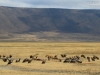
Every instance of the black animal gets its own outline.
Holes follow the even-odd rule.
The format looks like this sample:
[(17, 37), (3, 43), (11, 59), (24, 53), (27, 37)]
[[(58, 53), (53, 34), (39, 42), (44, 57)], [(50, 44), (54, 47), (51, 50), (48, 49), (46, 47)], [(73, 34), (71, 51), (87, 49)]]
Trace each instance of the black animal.
[(12, 58), (12, 54), (11, 56), (10, 54), (8, 58)]
[(88, 62), (90, 62), (90, 57), (87, 57)]
[(2, 56), (0, 54), (0, 60)]
[(27, 62), (30, 60), (27, 58), (25, 58), (22, 63)]
[(61, 54), (61, 57), (64, 57), (62, 58), (66, 57), (66, 54)]
[(46, 62), (46, 60), (43, 60), (41, 64), (45, 64)]
[(31, 63), (33, 59), (30, 59), (26, 62)]
[(33, 58), (33, 55), (30, 55), (30, 58)]
[(7, 65), (11, 64), (13, 61), (13, 59), (8, 59), (8, 61)]
[(94, 54), (93, 58), (99, 60), (99, 57), (95, 55)]
[(15, 63), (20, 62), (21, 58), (17, 59), (16, 60), (15, 62), (17, 62)]
[(75, 60), (79, 63), (82, 63), (82, 61), (80, 60)]
[(81, 57), (86, 58), (85, 55), (82, 54)]
[(71, 61), (70, 58), (66, 58), (63, 62), (64, 63), (69, 63)]
[(5, 62), (7, 62), (8, 58), (9, 57), (4, 57), (1, 59)]
[(51, 59), (55, 60), (58, 59), (57, 55), (56, 55)]
[(70, 63), (76, 63), (76, 59), (71, 59)]
[(93, 57), (90, 58), (92, 59), (90, 60), (95, 61), (95, 58)]

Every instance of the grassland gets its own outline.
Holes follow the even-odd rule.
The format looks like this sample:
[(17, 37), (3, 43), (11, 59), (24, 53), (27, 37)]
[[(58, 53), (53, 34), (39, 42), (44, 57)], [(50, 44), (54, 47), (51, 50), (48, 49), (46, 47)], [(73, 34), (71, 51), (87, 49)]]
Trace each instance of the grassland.
[[(46, 59), (45, 55), (47, 54), (52, 55), (57, 55), (61, 59), (60, 54), (67, 54), (67, 58), (68, 57), (76, 55), (81, 56), (79, 55), (83, 54), (87, 56), (89, 56), (98, 55), (96, 56), (100, 57), (100, 43), (98, 42), (77, 42), (72, 43), (68, 42), (69, 43), (49, 42), (41, 42), (43, 43), (35, 42), (0, 42), (0, 55), (5, 55), (7, 56), (11, 54), (13, 57), (14, 58), (19, 58), (23, 59), (29, 57), (30, 55), (39, 54), (38, 57), (39, 58), (41, 58)], [(7, 65), (7, 63), (0, 60), (0, 75), (31, 75), (100, 75), (100, 60), (93, 61), (89, 62), (85, 59), (82, 58), (83, 63), (67, 63), (52, 61), (48, 61), (44, 64), (40, 64), (42, 63), (39, 61), (31, 61), (33, 62), (29, 64), (27, 63), (22, 63), (22, 59), (20, 63), (15, 63), (15, 60), (11, 65)]]

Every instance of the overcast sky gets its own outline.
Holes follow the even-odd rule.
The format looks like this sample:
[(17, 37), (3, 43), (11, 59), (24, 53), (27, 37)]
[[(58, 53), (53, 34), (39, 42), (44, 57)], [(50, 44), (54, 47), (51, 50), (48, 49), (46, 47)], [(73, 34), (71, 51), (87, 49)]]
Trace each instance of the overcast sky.
[(17, 7), (21, 7), (36, 8), (57, 8), (72, 9), (100, 9), (100, 0), (0, 0), (0, 6), (4, 6)]

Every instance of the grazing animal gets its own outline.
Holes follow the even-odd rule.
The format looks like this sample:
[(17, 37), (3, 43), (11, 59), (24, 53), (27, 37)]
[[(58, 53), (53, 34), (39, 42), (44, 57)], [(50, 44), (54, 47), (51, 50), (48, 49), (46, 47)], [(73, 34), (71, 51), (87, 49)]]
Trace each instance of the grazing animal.
[(54, 58), (57, 58), (57, 55), (55, 55)]
[(75, 57), (78, 61), (80, 58), (79, 56), (75, 56)]
[(1, 59), (5, 62), (7, 62), (8, 58), (9, 57), (4, 57)]
[(57, 55), (55, 55), (52, 59), (56, 60), (57, 59), (58, 59)]
[(64, 63), (69, 63), (70, 62), (70, 58), (66, 58), (63, 62)]
[(67, 58), (62, 62), (65, 63), (82, 63), (82, 61), (81, 61), (79, 56), (75, 56)]
[(95, 61), (95, 58), (93, 57), (90, 58), (92, 59), (90, 60)]
[(82, 54), (81, 57), (86, 58), (85, 55)]
[(75, 59), (71, 59), (70, 63), (76, 63), (76, 60)]
[(23, 63), (26, 62), (30, 61), (28, 60), (30, 59), (26, 58), (23, 60)]
[(49, 55), (44, 56), (48, 58), (48, 61), (50, 61), (50, 59), (53, 59), (53, 56)]
[(15, 62), (17, 62), (15, 63), (20, 62), (21, 58), (17, 59), (16, 60)]
[(61, 54), (61, 57), (64, 57), (62, 58), (66, 57), (66, 54)]
[(41, 64), (45, 64), (46, 62), (46, 60), (43, 60)]
[(4, 54), (3, 57), (6, 57)]
[(88, 62), (90, 62), (90, 57), (87, 57)]
[(9, 58), (12, 58), (12, 55), (9, 55)]
[(7, 65), (11, 64), (13, 61), (13, 59), (8, 59), (8, 61)]
[(0, 54), (0, 60), (2, 56)]
[(82, 61), (80, 60), (75, 60), (79, 63), (82, 63)]
[(99, 60), (99, 56), (98, 58), (95, 54), (93, 57), (93, 58)]
[(32, 59), (30, 59), (26, 62), (31, 63), (32, 61)]
[(30, 55), (30, 58), (33, 58), (33, 55)]

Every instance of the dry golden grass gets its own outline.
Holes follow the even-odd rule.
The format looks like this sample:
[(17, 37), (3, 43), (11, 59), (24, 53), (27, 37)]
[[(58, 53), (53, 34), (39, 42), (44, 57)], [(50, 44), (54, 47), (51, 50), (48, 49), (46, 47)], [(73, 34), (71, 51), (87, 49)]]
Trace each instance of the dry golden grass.
[[(60, 54), (66, 53), (69, 58), (71, 56), (85, 54), (87, 56), (91, 56), (96, 55), (100, 57), (100, 43), (92, 42), (87, 42), (69, 43), (71, 42), (67, 43), (49, 42), (50, 43), (44, 42), (46, 43), (32, 42), (0, 42), (0, 55), (4, 55), (8, 56), (8, 55), (12, 54), (13, 58), (19, 58), (23, 59), (28, 57), (28, 59), (30, 55), (39, 54), (38, 57), (39, 58), (46, 59), (45, 55), (47, 54), (52, 55), (58, 55), (59, 59), (60, 57), (61, 59)], [(31, 75), (35, 74), (33, 75), (67, 75), (65, 74), (70, 75), (100, 75), (100, 60), (96, 60), (96, 61), (89, 62), (85, 59), (82, 58), (83, 63), (79, 64), (80, 63), (67, 63), (52, 61), (47, 61), (46, 64), (41, 64), (41, 61), (31, 61), (33, 62), (29, 64), (27, 63), (22, 63), (22, 59), (20, 63), (15, 63), (15, 60), (11, 65), (7, 65), (7, 62), (4, 63), (1, 59), (0, 62), (0, 75), (4, 75), (8, 74), (9, 75), (27, 75), (27, 74)]]

